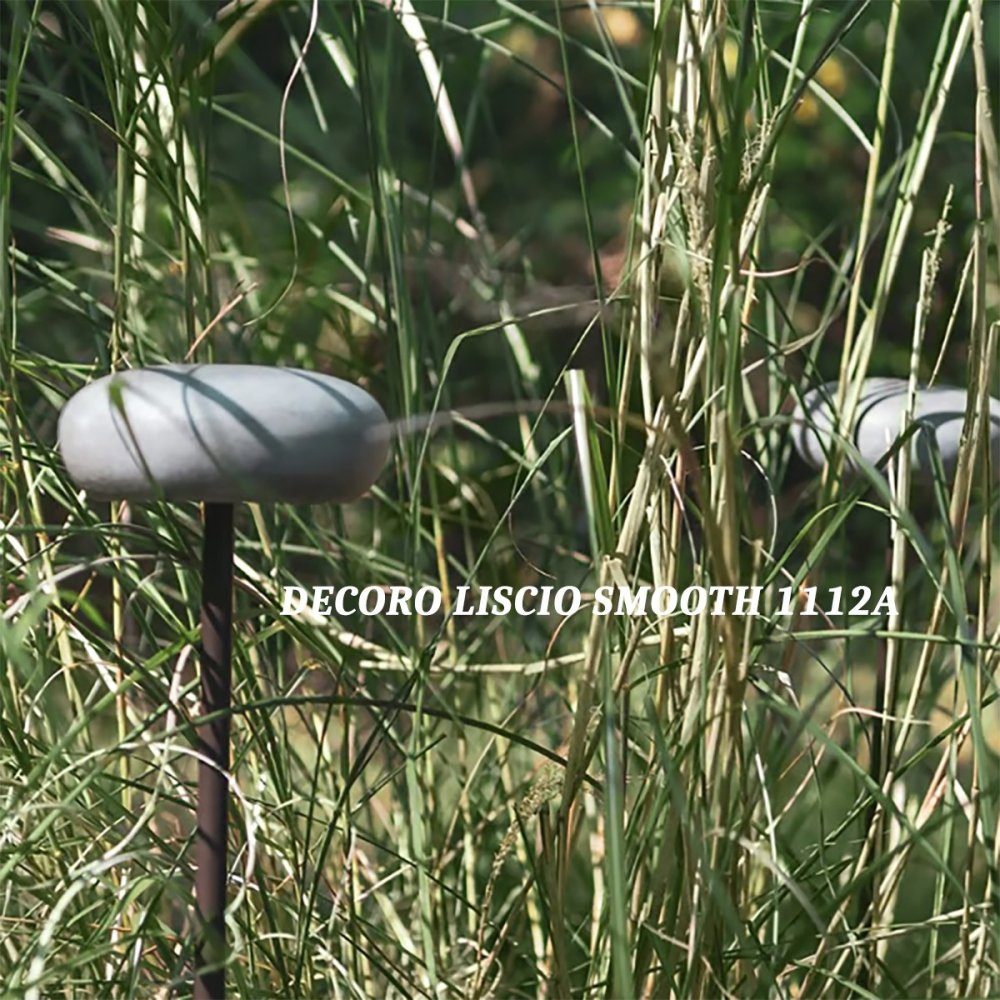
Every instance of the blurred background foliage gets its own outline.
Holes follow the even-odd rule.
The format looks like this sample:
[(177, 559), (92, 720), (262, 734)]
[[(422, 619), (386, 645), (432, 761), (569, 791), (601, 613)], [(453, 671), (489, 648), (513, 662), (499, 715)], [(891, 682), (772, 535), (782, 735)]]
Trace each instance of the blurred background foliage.
[[(628, 309), (613, 305), (599, 330), (591, 300), (628, 290), (627, 258), (641, 151), (646, 73), (654, 38), (649, 5), (462, 0), (417, 5), (426, 37), (445, 78), (480, 218), (470, 218), (470, 207), (415, 47), (385, 3), (320, 2), (308, 60), (295, 69), (313, 10), (307, 2), (125, 4), (113, 19), (101, 5), (42, 3), (25, 68), (11, 199), (12, 237), (20, 253), (17, 276), (19, 342), (62, 363), (109, 366), (109, 321), (121, 322), (122, 364), (184, 359), (200, 333), (220, 315), (195, 357), (314, 366), (362, 382), (399, 418), (430, 410), (455, 336), (497, 322), (503, 298), (524, 322), (536, 378), (530, 386), (498, 331), (463, 342), (441, 392), (444, 407), (546, 395), (567, 366), (583, 366), (598, 402), (608, 402), (608, 351), (620, 351)], [(870, 3), (815, 77), (826, 98), (807, 90), (780, 139), (757, 262), (775, 302), (789, 303), (789, 339), (821, 335), (782, 364), (800, 390), (839, 373), (847, 290), (841, 262), (852, 259), (868, 159), (857, 136), (874, 134), (887, 4)], [(974, 150), (969, 124), (977, 90), (971, 58), (960, 63), (915, 209), (913, 233), (931, 233), (949, 196), (952, 237), (943, 244), (921, 374), (929, 375), (955, 302), (974, 213)], [(874, 286), (889, 211), (946, 13), (943, 4), (902, 5), (879, 194), (866, 256), (865, 297)], [(871, 373), (906, 375), (923, 239), (909, 239), (875, 342)], [(756, 7), (761, 37), (777, 53), (760, 86), (777, 89), (797, 23), (797, 5), (776, 1)], [(969, 301), (964, 298), (939, 377), (962, 384), (967, 368)], [(846, 8), (817, 4), (802, 58), (808, 66)], [(146, 51), (158, 58), (155, 81), (131, 92), (120, 69), (142, 67)], [(552, 530), (532, 497), (517, 527), (545, 540)], [(490, 478), (493, 452), (464, 449), (467, 474)], [(50, 392), (37, 408), (39, 438), (52, 439), (56, 412)], [(677, 303), (688, 280), (679, 254), (664, 299)], [(509, 480), (482, 483), (499, 511), (511, 497)], [(123, 211), (134, 225), (116, 265), (116, 216)], [(992, 319), (1000, 303), (993, 246), (986, 293)], [(493, 418), (490, 432), (516, 444), (516, 418)], [(740, 37), (734, 29), (724, 41), (726, 72), (735, 73)], [(9, 3), (0, 12), (7, 33), (27, 8)], [(997, 4), (985, 8), (987, 39), (1000, 31)], [(146, 202), (133, 205), (135, 178), (145, 179)], [(577, 479), (570, 467), (555, 477), (559, 492)], [(286, 147), (287, 200), (279, 149), (282, 120)], [(679, 10), (668, 16), (665, 32), (677, 31)], [(383, 195), (394, 205), (394, 218), (384, 218)]]
[[(177, 91), (194, 160), (204, 171), (195, 207), (210, 240), (211, 274), (184, 275), (176, 178), (153, 176), (141, 264), (152, 280), (142, 283), (141, 315), (163, 357), (179, 358), (189, 347), (183, 323), (193, 282), (204, 324), (240, 281), (257, 286), (211, 340), (229, 356), (289, 361), (309, 350), (360, 350), (370, 331), (327, 293), (365, 299), (363, 284), (325, 244), (333, 238), (363, 261), (370, 250), (351, 236), (370, 206), (371, 170), (390, 165), (393, 176), (422, 197), (398, 197), (408, 252), (441, 263), (442, 287), (414, 287), (411, 304), (427, 362), (438, 369), (449, 341), (468, 318), (448, 316), (447, 291), (469, 297), (460, 272), (477, 250), (442, 215), (467, 215), (457, 170), (441, 132), (418, 58), (390, 11), (371, 3), (359, 17), (348, 3), (321, 3), (319, 32), (307, 70), (292, 87), (286, 111), (289, 195), (298, 233), (298, 258), (291, 242), (275, 133), (285, 89), (310, 17), (307, 4), (252, 3), (225, 5), (173, 2), (134, 8), (134, 38), (164, 51), (163, 87)], [(594, 276), (565, 89), (559, 33), (564, 32), (581, 158), (603, 280), (609, 290), (620, 280), (636, 183), (650, 22), (646, 4), (601, 4), (600, 32), (587, 2), (512, 4), (487, 0), (421, 4), (428, 40), (447, 78), (470, 172), (506, 281), (592, 288)], [(115, 146), (116, 109), (110, 107), (107, 75), (115, 39), (103, 53), (94, 44), (98, 16), (89, 4), (44, 4), (26, 66), (24, 123), (60, 164), (18, 156), (11, 218), (17, 245), (32, 260), (18, 277), (24, 329), (56, 330), (69, 361), (87, 361), (105, 339), (113, 276), (107, 260), (116, 195)], [(773, 271), (806, 265), (794, 325), (803, 334), (814, 330), (835, 279), (822, 257), (839, 258), (856, 227), (868, 161), (849, 127), (812, 93), (805, 94), (781, 143), (762, 255)], [(970, 59), (958, 71), (914, 220), (915, 231), (931, 231), (953, 186), (952, 225), (961, 237), (972, 226), (974, 190), (967, 182), (974, 153), (967, 122), (977, 89)], [(873, 132), (885, 23), (883, 4), (875, 3), (819, 71), (817, 81), (866, 136)], [(945, 12), (943, 4), (904, 3), (885, 148), (891, 163), (911, 135)], [(901, 279), (886, 314), (873, 369), (896, 373), (909, 348), (916, 285)], [(763, 33), (779, 53), (795, 31), (797, 6), (766, 2), (758, 8)], [(962, 263), (946, 244), (934, 308), (937, 321), (948, 314)], [(352, 41), (364, 49), (368, 92), (338, 70), (338, 50)], [(578, 332), (571, 326), (544, 337), (538, 351), (561, 367)], [(49, 294), (42, 263), (94, 297), (91, 305)], [(839, 317), (834, 317), (824, 341), (823, 375), (836, 375)], [(487, 374), (470, 362), (466, 388), (472, 398), (494, 394)], [(818, 5), (813, 43), (817, 47), (838, 14), (838, 5)], [(947, 359), (948, 374), (961, 381), (967, 338), (957, 337)], [(902, 274), (918, 273), (921, 242), (910, 240)], [(1000, 28), (994, 3), (985, 9), (987, 38)], [(726, 64), (734, 68), (738, 45), (735, 36), (726, 41)], [(6, 34), (17, 6), (3, 8)], [(462, 354), (492, 349), (488, 338)]]

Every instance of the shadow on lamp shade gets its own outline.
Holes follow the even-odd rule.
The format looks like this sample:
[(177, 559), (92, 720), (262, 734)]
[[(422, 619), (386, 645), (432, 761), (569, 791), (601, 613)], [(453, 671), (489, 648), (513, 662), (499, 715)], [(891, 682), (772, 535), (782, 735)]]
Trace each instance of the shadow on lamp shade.
[(292, 368), (234, 364), (172, 364), (120, 372), (98, 379), (74, 395), (61, 409), (58, 427), (59, 450), (72, 480), (94, 500), (193, 500), (220, 503), (283, 501), (302, 504), (351, 501), (369, 489), (385, 466), (390, 444), (389, 424), (379, 404), (363, 389), (334, 377)]

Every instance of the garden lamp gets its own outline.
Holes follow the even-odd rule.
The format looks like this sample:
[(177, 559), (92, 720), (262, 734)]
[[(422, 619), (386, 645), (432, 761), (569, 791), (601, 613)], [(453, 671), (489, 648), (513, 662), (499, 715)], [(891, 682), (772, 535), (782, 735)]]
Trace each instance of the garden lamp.
[(376, 401), (361, 388), (333, 377), (299, 369), (239, 364), (172, 364), (117, 372), (95, 381), (74, 395), (61, 410), (58, 427), (59, 449), (72, 481), (93, 500), (204, 502), (201, 615), (201, 714), (211, 717), (196, 731), (199, 748), (195, 895), (200, 922), (194, 995), (197, 1000), (213, 1000), (224, 996), (226, 860), (230, 718), (233, 544), (233, 505), (243, 501), (305, 504), (350, 501), (368, 490), (384, 467), (389, 447), (388, 421)]
[[(956, 469), (968, 395), (962, 388), (942, 386), (918, 386), (914, 396), (913, 422), (917, 427), (910, 442), (911, 470), (916, 479), (926, 481), (932, 477), (932, 438), (937, 447), (946, 476), (952, 478)], [(901, 435), (902, 419), (908, 400), (908, 382), (904, 378), (874, 377), (863, 381), (850, 436), (857, 451), (868, 464), (877, 465)], [(834, 443), (837, 427), (834, 406), (837, 394), (837, 383), (829, 383), (805, 393), (792, 418), (792, 442), (802, 458), (815, 469), (822, 469)], [(989, 431), (993, 469), (1000, 469), (1000, 400), (990, 398)], [(853, 455), (845, 455), (845, 466), (852, 471), (858, 471)]]
[[(914, 393), (912, 415), (913, 433), (904, 446), (909, 454), (912, 480), (925, 488), (933, 479), (935, 449), (948, 482), (954, 479), (959, 459), (968, 398), (967, 390), (955, 387), (918, 385)], [(909, 382), (904, 378), (874, 377), (863, 380), (853, 421), (844, 433), (856, 450), (845, 452), (844, 467), (848, 474), (858, 475), (862, 463), (878, 467), (902, 435), (904, 415), (909, 404)], [(792, 440), (796, 451), (813, 469), (822, 470), (838, 438), (838, 422), (835, 411), (838, 384), (834, 381), (805, 393), (792, 418)], [(879, 786), (885, 778), (883, 748), (891, 745), (892, 719), (888, 672), (888, 646), (884, 638), (881, 642), (883, 653), (876, 668), (875, 711), (872, 721), (870, 778)], [(1000, 471), (1000, 400), (989, 398), (986, 430), (989, 440), (993, 475)], [(861, 906), (864, 913), (872, 901), (870, 886)], [(874, 803), (867, 814), (868, 826), (873, 823), (876, 812)], [(886, 551), (887, 568), (892, 572), (892, 548)]]

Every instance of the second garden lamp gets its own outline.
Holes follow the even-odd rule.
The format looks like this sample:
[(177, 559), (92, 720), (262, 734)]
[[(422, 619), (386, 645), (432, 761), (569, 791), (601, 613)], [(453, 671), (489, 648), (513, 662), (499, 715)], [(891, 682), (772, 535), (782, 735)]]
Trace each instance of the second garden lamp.
[(196, 899), (201, 923), (194, 994), (197, 1000), (224, 997), (226, 861), (231, 673), (233, 507), (242, 501), (309, 503), (350, 501), (368, 490), (384, 467), (389, 448), (388, 422), (378, 403), (361, 388), (329, 376), (298, 369), (236, 364), (175, 364), (119, 372), (94, 381), (70, 399), (59, 416), (59, 448), (70, 477), (92, 500), (199, 501), (204, 503), (201, 617), (201, 693), (203, 714), (214, 718), (198, 727), (199, 765), (197, 801)]
[[(957, 464), (968, 396), (964, 389), (940, 385), (935, 387), (918, 386), (914, 401), (913, 420), (917, 427), (910, 445), (913, 475), (916, 479), (926, 481), (932, 477), (932, 448), (937, 447), (946, 476), (953, 477)], [(859, 455), (869, 464), (877, 465), (901, 434), (901, 422), (908, 402), (908, 382), (904, 378), (872, 377), (863, 381), (850, 435)], [(805, 393), (792, 419), (792, 440), (801, 457), (814, 468), (821, 469), (835, 440), (836, 424), (833, 404), (838, 386), (832, 382)], [(989, 424), (986, 430), (990, 440), (994, 470), (1000, 467), (1000, 401), (991, 398), (989, 402)], [(857, 471), (854, 456), (848, 455), (845, 463), (848, 470)]]

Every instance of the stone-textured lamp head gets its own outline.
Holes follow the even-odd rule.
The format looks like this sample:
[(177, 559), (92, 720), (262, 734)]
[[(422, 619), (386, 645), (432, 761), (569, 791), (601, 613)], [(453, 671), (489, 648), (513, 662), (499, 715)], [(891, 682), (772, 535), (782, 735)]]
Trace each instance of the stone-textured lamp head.
[(343, 502), (356, 498), (370, 487), (385, 464), (389, 443), (384, 412), (364, 390), (336, 378), (302, 370), (251, 365), (177, 364), (121, 372), (99, 379), (76, 394), (64, 407), (59, 418), (59, 446), (70, 477), (95, 500), (193, 500), (218, 503), (284, 501), (294, 503)]
[[(926, 481), (932, 478), (932, 448), (937, 447), (946, 475), (953, 476), (957, 463), (968, 394), (964, 389), (946, 386), (920, 387), (916, 390), (913, 417), (916, 428), (909, 442), (912, 472), (915, 479)], [(859, 455), (869, 464), (878, 465), (900, 436), (903, 416), (907, 405), (908, 383), (904, 379), (877, 377), (863, 381), (850, 437)], [(838, 384), (829, 383), (805, 394), (792, 419), (792, 440), (800, 456), (814, 468), (821, 470), (834, 447), (837, 422), (834, 410)], [(1000, 471), (1000, 401), (991, 398), (988, 429), (994, 471)], [(844, 457), (848, 471), (859, 471), (854, 456), (849, 453)]]
[(242, 501), (307, 503), (351, 501), (369, 489), (385, 465), (390, 443), (387, 419), (378, 404), (362, 389), (335, 378), (298, 369), (248, 365), (174, 364), (114, 373), (89, 384), (66, 403), (59, 417), (59, 450), (72, 480), (94, 500), (197, 500), (205, 503), (201, 619), (202, 650), (201, 685), (203, 714), (212, 718), (198, 727), (199, 761), (197, 808), (196, 900), (201, 924), (197, 941), (194, 995), (199, 1000), (224, 997), (226, 861), (231, 673), (233, 505)]

